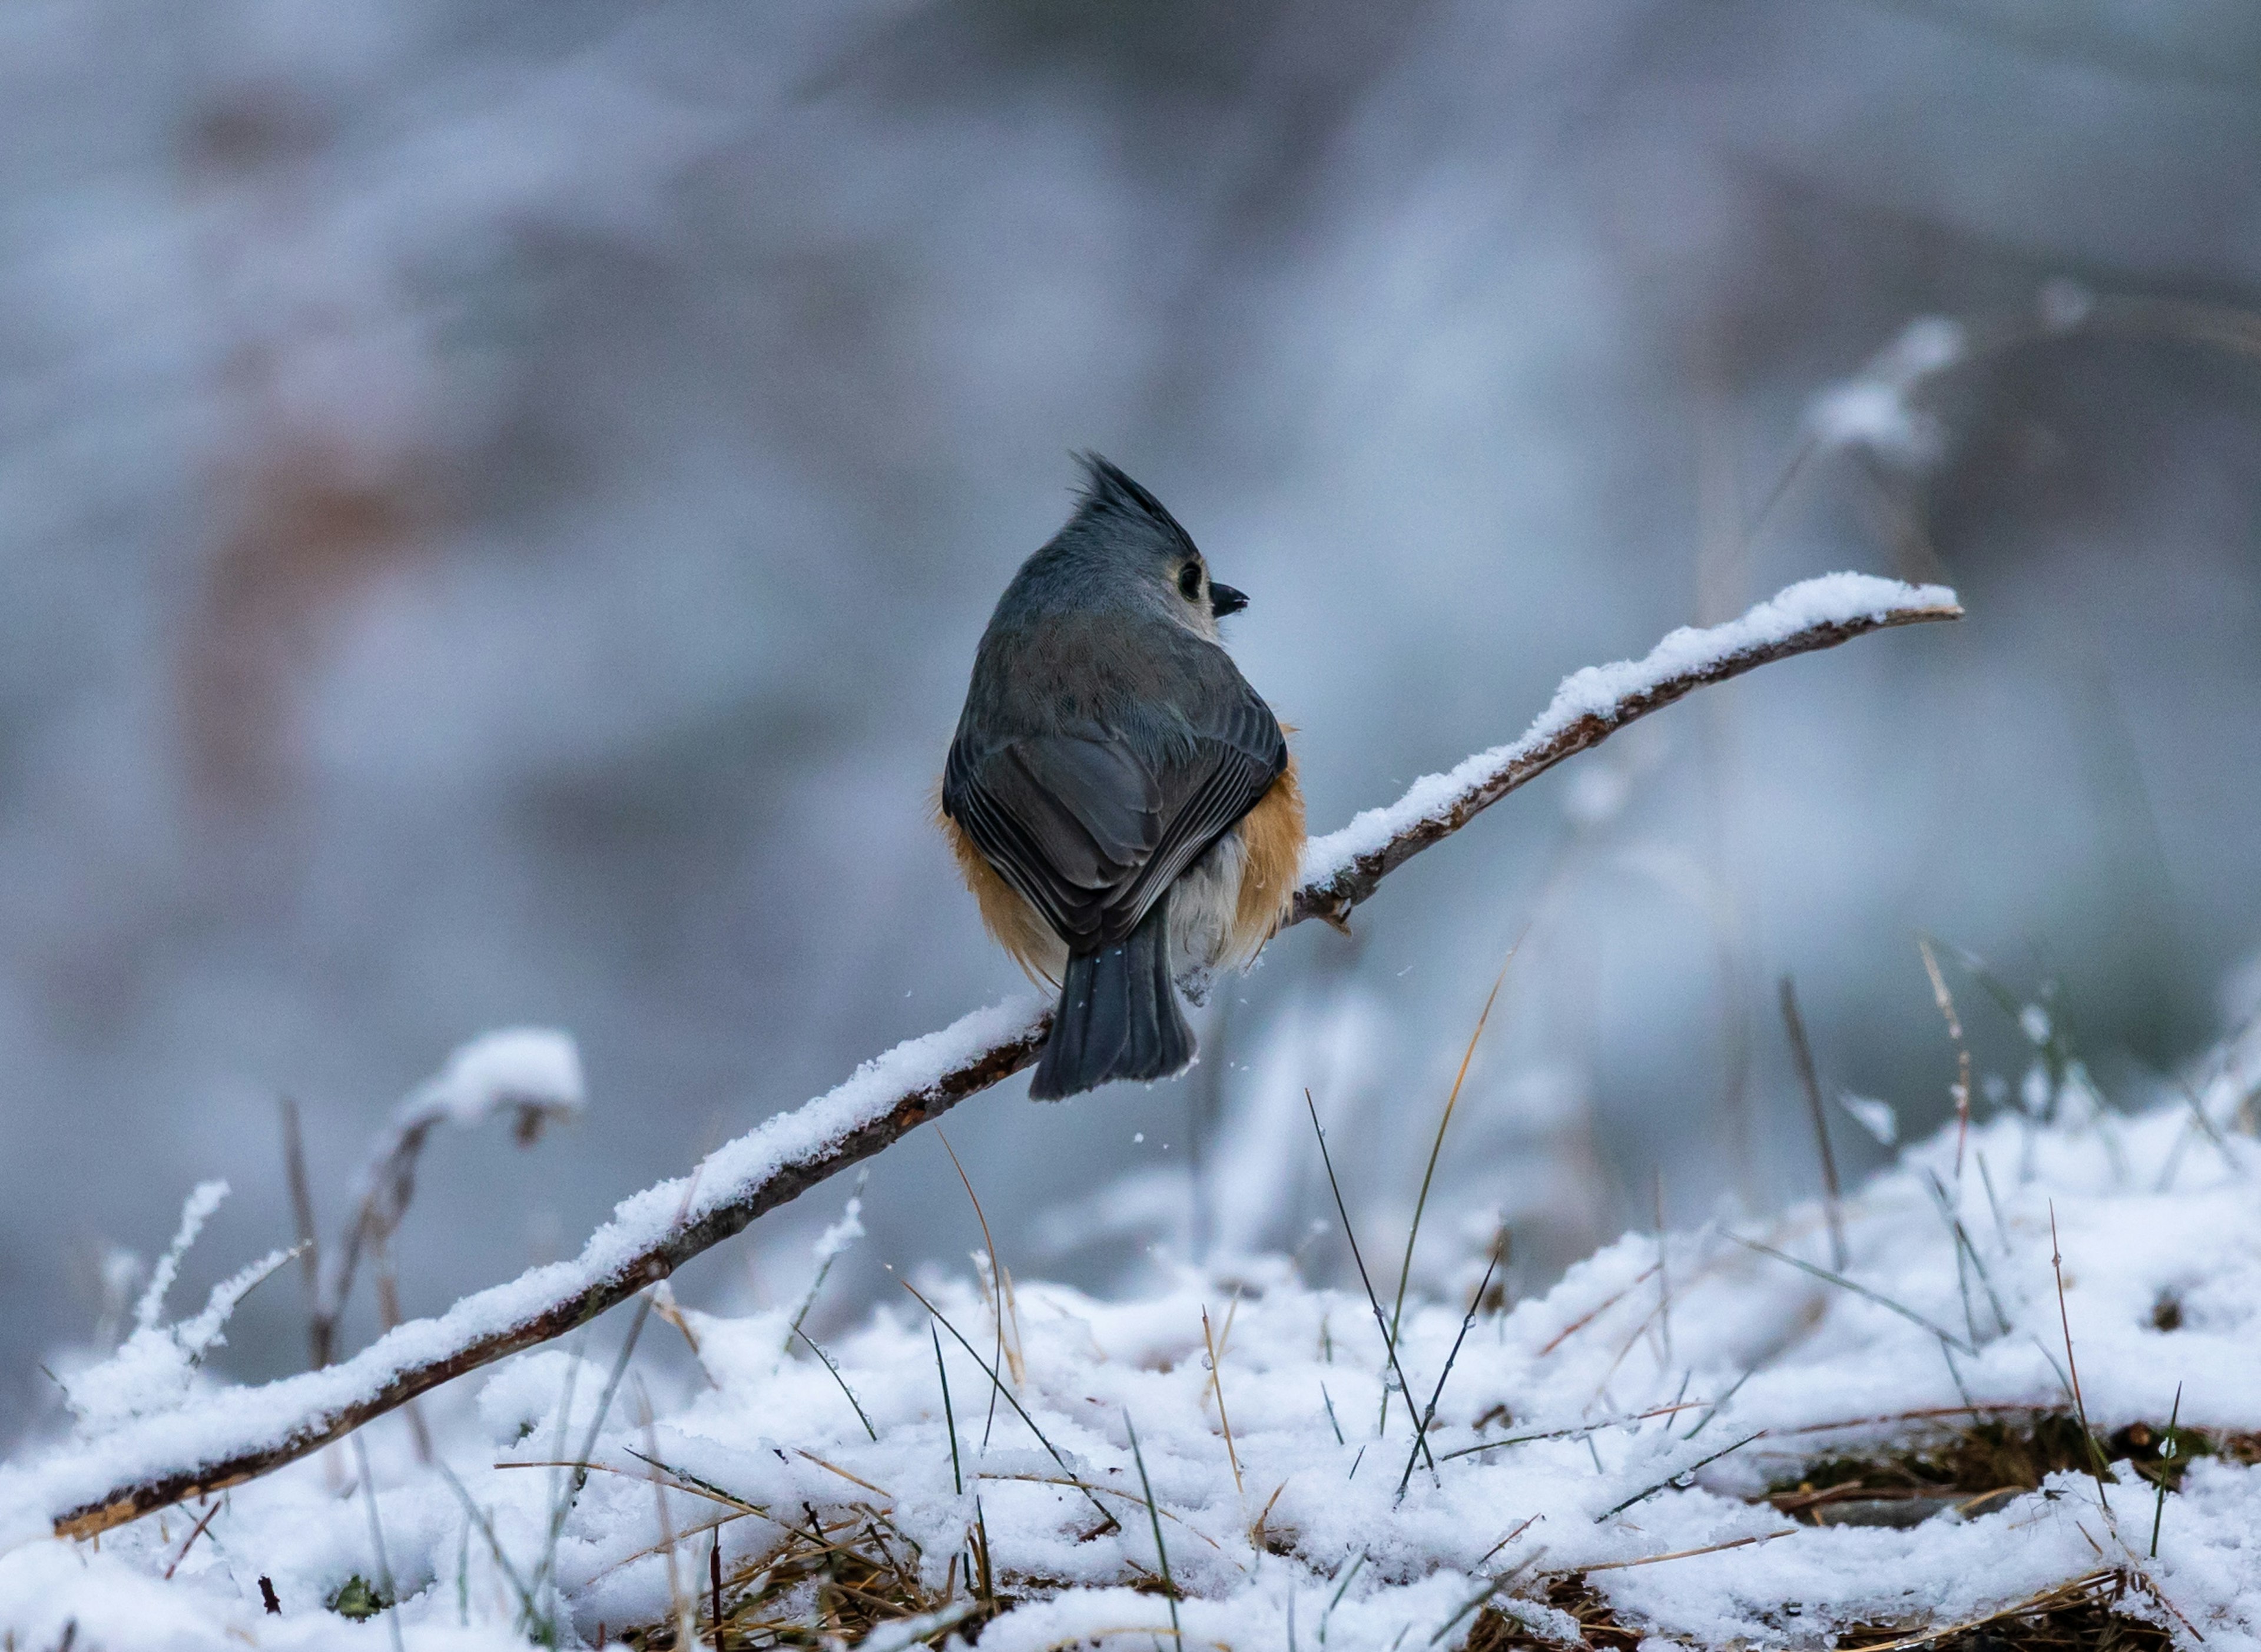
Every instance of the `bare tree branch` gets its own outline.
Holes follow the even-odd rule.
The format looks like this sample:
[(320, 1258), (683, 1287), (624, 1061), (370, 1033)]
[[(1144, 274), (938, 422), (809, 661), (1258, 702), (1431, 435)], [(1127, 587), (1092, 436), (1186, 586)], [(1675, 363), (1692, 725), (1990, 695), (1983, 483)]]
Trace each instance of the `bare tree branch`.
[[(58, 1453), (47, 1462), (0, 1471), (0, 1539), (24, 1531), (32, 1519), (65, 1536), (89, 1536), (168, 1505), (244, 1482), (305, 1455), (447, 1381), (582, 1325), (793, 1198), (1033, 1062), (1049, 1031), (1050, 1010), (1032, 1003), (986, 1009), (880, 1057), (834, 1092), (772, 1120), (709, 1158), (689, 1184), (673, 1182), (628, 1200), (575, 1262), (554, 1264), (460, 1302), (444, 1316), (401, 1325), (348, 1362), (252, 1389), (233, 1389)], [(1621, 727), (1704, 686), (1881, 628), (1961, 617), (1952, 591), (1841, 575), (1793, 587), (1731, 624), (1671, 636), (1643, 661), (1577, 673), (1522, 739), (1416, 784), (1403, 800), (1310, 845), (1290, 923), (1317, 915), (1338, 923), (1394, 868), (1460, 829), (1500, 798)]]

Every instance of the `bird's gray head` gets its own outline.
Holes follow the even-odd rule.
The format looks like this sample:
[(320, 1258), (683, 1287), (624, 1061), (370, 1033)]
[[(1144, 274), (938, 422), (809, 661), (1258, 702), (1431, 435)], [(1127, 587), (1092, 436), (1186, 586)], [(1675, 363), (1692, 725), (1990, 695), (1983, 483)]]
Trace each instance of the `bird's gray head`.
[(1217, 640), (1217, 621), (1247, 606), (1245, 594), (1210, 578), (1205, 560), (1188, 533), (1150, 492), (1095, 452), (1079, 455), (1086, 470), (1086, 485), (1073, 516), (1022, 572), (1048, 585), (1057, 581), (1087, 587), (1087, 581), (1102, 581), (1112, 595), (1127, 596), (1143, 608), (1163, 614), (1212, 641)]

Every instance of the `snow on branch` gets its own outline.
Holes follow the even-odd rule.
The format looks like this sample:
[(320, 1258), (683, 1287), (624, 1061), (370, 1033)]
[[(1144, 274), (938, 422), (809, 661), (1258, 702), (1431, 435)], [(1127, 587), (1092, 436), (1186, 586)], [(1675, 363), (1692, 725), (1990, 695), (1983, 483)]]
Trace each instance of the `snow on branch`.
[(1667, 636), (1641, 660), (1585, 668), (1562, 681), (1549, 706), (1516, 742), (1471, 756), (1448, 772), (1422, 777), (1393, 805), (1363, 812), (1344, 829), (1307, 844), (1292, 922), (1316, 916), (1338, 923), (1371, 894), (1387, 873), (1458, 830), (1499, 799), (1623, 726), (1692, 692), (1776, 660), (1834, 646), (1875, 629), (1959, 618), (1963, 612), (1951, 588), (1911, 585), (1869, 576), (1840, 572), (1793, 585), (1733, 621), (1707, 628), (1683, 628)]
[[(90, 1536), (155, 1510), (242, 1482), (309, 1454), (441, 1383), (578, 1327), (822, 1182), (1034, 1061), (1049, 1027), (1049, 1005), (1023, 998), (981, 1009), (869, 1061), (841, 1086), (720, 1147), (691, 1174), (630, 1196), (572, 1261), (550, 1264), (461, 1300), (441, 1317), (403, 1324), (349, 1361), (255, 1387), (226, 1389), (57, 1449), (40, 1461), (0, 1466), (0, 1547), (44, 1533)], [(1570, 677), (1522, 738), (1417, 782), (1395, 806), (1369, 812), (1309, 846), (1291, 923), (1318, 915), (1339, 923), (1390, 871), (1530, 779), (1631, 722), (1706, 685), (1884, 628), (1957, 618), (1962, 612), (1951, 590), (1841, 573), (1795, 585), (1727, 625), (1674, 632), (1641, 660), (1587, 669)]]

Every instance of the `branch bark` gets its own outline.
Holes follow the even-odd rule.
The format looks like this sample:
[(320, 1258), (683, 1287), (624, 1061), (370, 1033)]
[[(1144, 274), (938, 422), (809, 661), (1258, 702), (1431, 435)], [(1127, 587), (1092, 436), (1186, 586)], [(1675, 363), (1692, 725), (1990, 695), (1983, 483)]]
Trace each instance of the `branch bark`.
[[(1003, 1020), (987, 1011), (880, 1059), (842, 1088), (755, 1131), (801, 1140), (718, 1194), (693, 1202), (689, 1187), (656, 1237), (622, 1247), (635, 1208), (667, 1189), (650, 1189), (591, 1240), (578, 1264), (556, 1264), (462, 1303), (441, 1318), (403, 1325), (343, 1366), (217, 1396), (211, 1417), (151, 1419), (148, 1438), (96, 1441), (39, 1469), (22, 1470), (14, 1495), (39, 1501), (39, 1515), (59, 1536), (88, 1537), (156, 1510), (249, 1480), (309, 1454), (450, 1379), (566, 1333), (657, 1282), (754, 1221), (1035, 1061), (1051, 1026), (1049, 1009)], [(1670, 636), (1644, 662), (1574, 676), (1524, 738), (1418, 784), (1402, 801), (1311, 845), (1289, 923), (1317, 916), (1339, 923), (1398, 866), (1456, 831), (1501, 798), (1623, 726), (1705, 686), (1882, 628), (1961, 617), (1951, 592), (1837, 576), (1794, 588), (1730, 625)], [(734, 1151), (727, 1146), (700, 1167), (703, 1176)], [(922, 1045), (943, 1052), (922, 1074)], [(899, 1084), (890, 1078), (891, 1065), (912, 1070)], [(27, 1512), (19, 1506), (4, 1526), (17, 1528)], [(299, 1419), (278, 1432), (276, 1416)], [(873, 1084), (894, 1086), (874, 1099)]]

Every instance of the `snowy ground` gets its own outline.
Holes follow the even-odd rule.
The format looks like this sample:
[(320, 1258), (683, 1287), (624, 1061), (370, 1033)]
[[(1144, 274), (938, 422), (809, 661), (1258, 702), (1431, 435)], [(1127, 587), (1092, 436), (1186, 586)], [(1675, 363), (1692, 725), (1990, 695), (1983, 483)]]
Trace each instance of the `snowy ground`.
[[(2261, 1075), (2261, 1046), (2223, 1056), (2183, 1095), (2133, 1117), (2100, 1110), (2076, 1067), (2051, 1067), (2045, 1022), (2026, 1103), (1914, 1146), (1845, 1207), (1848, 1289), (1783, 1259), (1829, 1268), (1831, 1240), (1819, 1209), (1671, 1236), (1630, 1235), (1579, 1266), (1543, 1297), (1477, 1313), (1454, 1360), (1466, 1302), (1409, 1304), (1400, 1354), (1405, 1383), (1425, 1405), (1451, 1360), (1428, 1441), (1437, 1463), (1410, 1465), (1414, 1436), (1365, 1295), (1310, 1288), (1278, 1257), (1185, 1274), (1150, 1300), (1108, 1303), (1039, 1282), (1018, 1285), (1002, 1332), (1004, 1398), (991, 1404), (1000, 1332), (978, 1275), (914, 1281), (949, 1323), (940, 1330), (910, 1294), (828, 1348), (838, 1376), (788, 1334), (787, 1316), (652, 1318), (646, 1335), (693, 1340), (707, 1384), (649, 1415), (635, 1376), (614, 1392), (582, 1491), (552, 1462), (583, 1453), (629, 1314), (614, 1314), (578, 1356), (556, 1347), (515, 1358), (434, 1408), (445, 1471), (418, 1465), (397, 1422), (367, 1430), (374, 1513), (350, 1447), (87, 1543), (36, 1540), (0, 1556), (0, 1617), (19, 1647), (506, 1647), (542, 1628), (569, 1645), (704, 1611), (710, 1548), (719, 1532), (727, 1607), (753, 1590), (793, 1527), (890, 1546), (934, 1605), (963, 1612), (980, 1532), (1007, 1610), (980, 1630), (987, 1652), (1172, 1634), (1166, 1563), (1185, 1642), (1238, 1648), (1454, 1646), (1485, 1598), (1543, 1637), (1576, 1638), (1568, 1619), (1542, 1602), (1550, 1580), (1579, 1570), (1623, 1620), (1669, 1642), (1827, 1646), (1847, 1627), (1957, 1623), (2104, 1570), (2128, 1578), (2118, 1609), (2216, 1648), (2261, 1648), (2261, 1469), (2206, 1457), (2157, 1514), (2151, 1486), (2123, 1462), (2107, 1487), (2074, 1470), (1969, 1516), (1950, 1508), (1909, 1529), (1799, 1525), (1762, 1498), (1818, 1460), (1963, 1426), (2070, 1408), (2068, 1347), (2096, 1433), (2167, 1420), (2225, 1435), (2261, 1430), (2261, 1151), (2241, 1113)], [(350, 1623), (331, 1602), (388, 1577), (398, 1610)], [(1387, 1308), (1403, 1235), (1360, 1235)], [(1461, 1267), (1472, 1295), (1486, 1259)]]

